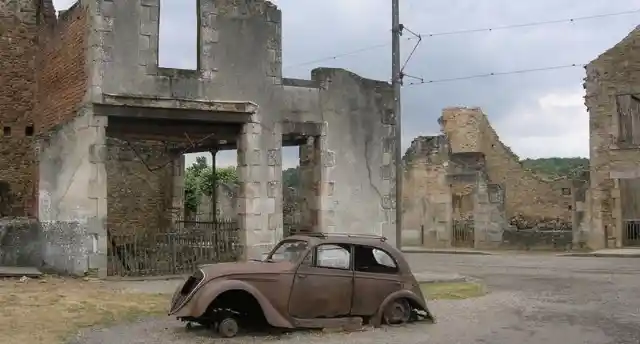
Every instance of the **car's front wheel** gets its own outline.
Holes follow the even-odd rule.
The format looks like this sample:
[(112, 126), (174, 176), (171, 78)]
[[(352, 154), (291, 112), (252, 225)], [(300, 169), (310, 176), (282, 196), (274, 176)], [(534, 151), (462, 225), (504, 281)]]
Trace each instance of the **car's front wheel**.
[(386, 308), (383, 315), (384, 322), (389, 325), (400, 325), (408, 323), (410, 320), (412, 315), (412, 311), (411, 306), (407, 300), (402, 298), (400, 298), (391, 302)]

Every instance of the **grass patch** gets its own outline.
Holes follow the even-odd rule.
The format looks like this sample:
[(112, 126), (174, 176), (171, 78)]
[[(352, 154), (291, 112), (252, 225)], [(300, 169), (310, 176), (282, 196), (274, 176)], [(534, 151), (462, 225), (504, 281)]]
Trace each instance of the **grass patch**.
[(421, 284), (421, 289), (423, 293), (428, 300), (458, 300), (482, 296), (486, 294), (484, 286), (478, 283), (466, 282), (454, 282), (450, 283), (425, 283)]
[(62, 343), (81, 328), (115, 323), (134, 319), (139, 317), (165, 314), (170, 296), (162, 294), (146, 294), (126, 292), (109, 287), (99, 280), (68, 279), (49, 277), (39, 279), (30, 279), (23, 281), (12, 279), (0, 280), (0, 343), (6, 344), (31, 343)]

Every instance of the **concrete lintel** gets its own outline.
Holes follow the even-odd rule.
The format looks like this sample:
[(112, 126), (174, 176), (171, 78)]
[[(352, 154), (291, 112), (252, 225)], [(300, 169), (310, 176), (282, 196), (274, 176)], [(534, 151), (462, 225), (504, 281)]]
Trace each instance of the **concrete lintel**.
[(215, 123), (246, 123), (250, 121), (252, 113), (248, 112), (230, 111), (207, 109), (196, 109), (181, 107), (170, 107), (150, 106), (141, 101), (138, 105), (126, 104), (94, 104), (94, 113), (104, 116), (110, 117), (133, 118), (153, 120), (169, 120), (198, 122)]
[(139, 107), (147, 107), (177, 109), (184, 109), (199, 110), (234, 113), (244, 113), (253, 114), (258, 111), (258, 105), (250, 101), (232, 101), (176, 98), (153, 96), (134, 95), (122, 94), (109, 94), (103, 93), (103, 104)]

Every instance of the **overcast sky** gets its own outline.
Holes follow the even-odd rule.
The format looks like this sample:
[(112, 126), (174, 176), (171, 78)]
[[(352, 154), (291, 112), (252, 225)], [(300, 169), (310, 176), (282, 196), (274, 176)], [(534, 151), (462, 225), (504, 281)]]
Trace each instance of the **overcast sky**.
[[(561, 157), (588, 156), (588, 118), (584, 104), (582, 83), (584, 68), (573, 68), (403, 87), (403, 144), (405, 148), (417, 135), (434, 135), (439, 129), (436, 120), (445, 106), (481, 106), (501, 138), (520, 157)], [(431, 80), (480, 74), (572, 64), (587, 63), (618, 42), (640, 23), (640, 13), (580, 21), (467, 34), (425, 37), (405, 70), (407, 74)], [(390, 78), (390, 45), (361, 53), (301, 66), (297, 65), (374, 45), (390, 42), (390, 0), (274, 0), (283, 12), (283, 53), (284, 77), (309, 78), (311, 69), (318, 67), (339, 67), (349, 69), (365, 77), (386, 80)], [(548, 0), (526, 1), (502, 0), (401, 0), (401, 22), (415, 33), (434, 33), (564, 19), (640, 9), (639, 0)], [(194, 68), (196, 64), (195, 0), (162, 0), (160, 53), (161, 65), (179, 68)], [(297, 165), (297, 151), (287, 148), (284, 160), (286, 167)], [(235, 152), (219, 156), (219, 165), (235, 164)], [(74, 1), (70, 0), (54, 0), (57, 9), (65, 9)], [(404, 58), (408, 55), (415, 41), (403, 41)]]

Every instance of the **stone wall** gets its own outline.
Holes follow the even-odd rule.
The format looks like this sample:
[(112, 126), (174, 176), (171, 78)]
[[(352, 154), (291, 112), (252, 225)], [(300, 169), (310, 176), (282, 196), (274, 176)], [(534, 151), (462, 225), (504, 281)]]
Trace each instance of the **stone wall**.
[(107, 237), (105, 228), (107, 209), (107, 179), (104, 173), (104, 166), (106, 154), (104, 147), (105, 138), (106, 118), (93, 115), (89, 108), (80, 110), (74, 119), (40, 139), (38, 143), (39, 157), (38, 174), (39, 178), (38, 205), (38, 218), (41, 224), (43, 233), (43, 264), (53, 270), (76, 275), (82, 275), (106, 265), (106, 249)]
[(587, 199), (588, 225), (585, 226), (585, 234), (588, 238), (588, 246), (595, 249), (606, 247), (605, 236), (612, 237), (611, 246), (620, 247), (624, 245), (622, 226), (623, 215), (620, 205), (624, 200), (620, 198), (624, 191), (620, 189), (621, 180), (640, 178), (640, 146), (620, 143), (620, 125), (616, 100), (618, 96), (633, 95), (640, 96), (640, 27), (636, 27), (627, 37), (587, 65), (584, 87), (586, 91), (585, 103), (589, 111), (590, 129), (590, 186)]
[(500, 184), (504, 188), (505, 198), (505, 209), (507, 218), (510, 224), (520, 228), (531, 228), (539, 226), (557, 228), (570, 228), (572, 199), (571, 192), (571, 181), (566, 179), (552, 181), (543, 179), (532, 172), (522, 167), (518, 157), (505, 145), (501, 142), (497, 134), (490, 124), (485, 114), (478, 108), (457, 108), (446, 108), (441, 119), (443, 131), (449, 137), (452, 153), (473, 152), (484, 153), (489, 184)]
[(405, 168), (403, 202), (403, 245), (422, 245), (438, 247), (449, 247), (449, 238), (452, 201), (450, 184), (447, 179), (449, 155), (447, 141), (444, 136), (422, 136), (413, 140), (410, 147), (405, 154), (403, 161)]
[(43, 251), (42, 246), (43, 241), (41, 228), (38, 222), (32, 219), (26, 218), (6, 218), (0, 218), (0, 266), (27, 266), (31, 267), (36, 266), (38, 267), (42, 265), (42, 255)]
[[(571, 228), (577, 228), (585, 214), (575, 207), (584, 208), (584, 192), (579, 183), (565, 179), (547, 181), (523, 168), (517, 156), (501, 142), (485, 116), (479, 108), (447, 108), (440, 119), (443, 135), (431, 137), (419, 137), (414, 140), (405, 157), (405, 201), (403, 234), (407, 245), (420, 244), (424, 246), (439, 247), (466, 245), (474, 245), (479, 248), (519, 247), (524, 239), (528, 248), (546, 246), (548, 242), (553, 242), (558, 230), (572, 238)], [(465, 226), (474, 227), (474, 237), (466, 239)], [(531, 230), (539, 234), (521, 239), (522, 230)]]
[(385, 235), (391, 243), (395, 245), (395, 174), (393, 153), (396, 142), (394, 138), (395, 122), (392, 110), (393, 97), (392, 89), (388, 83), (363, 78), (345, 70), (320, 68), (313, 70), (311, 80), (284, 79), (284, 102), (287, 109), (283, 119), (295, 123), (313, 122), (323, 124), (322, 131), (317, 142), (318, 165), (316, 185), (320, 180), (315, 196), (317, 201), (317, 216), (320, 230)]

